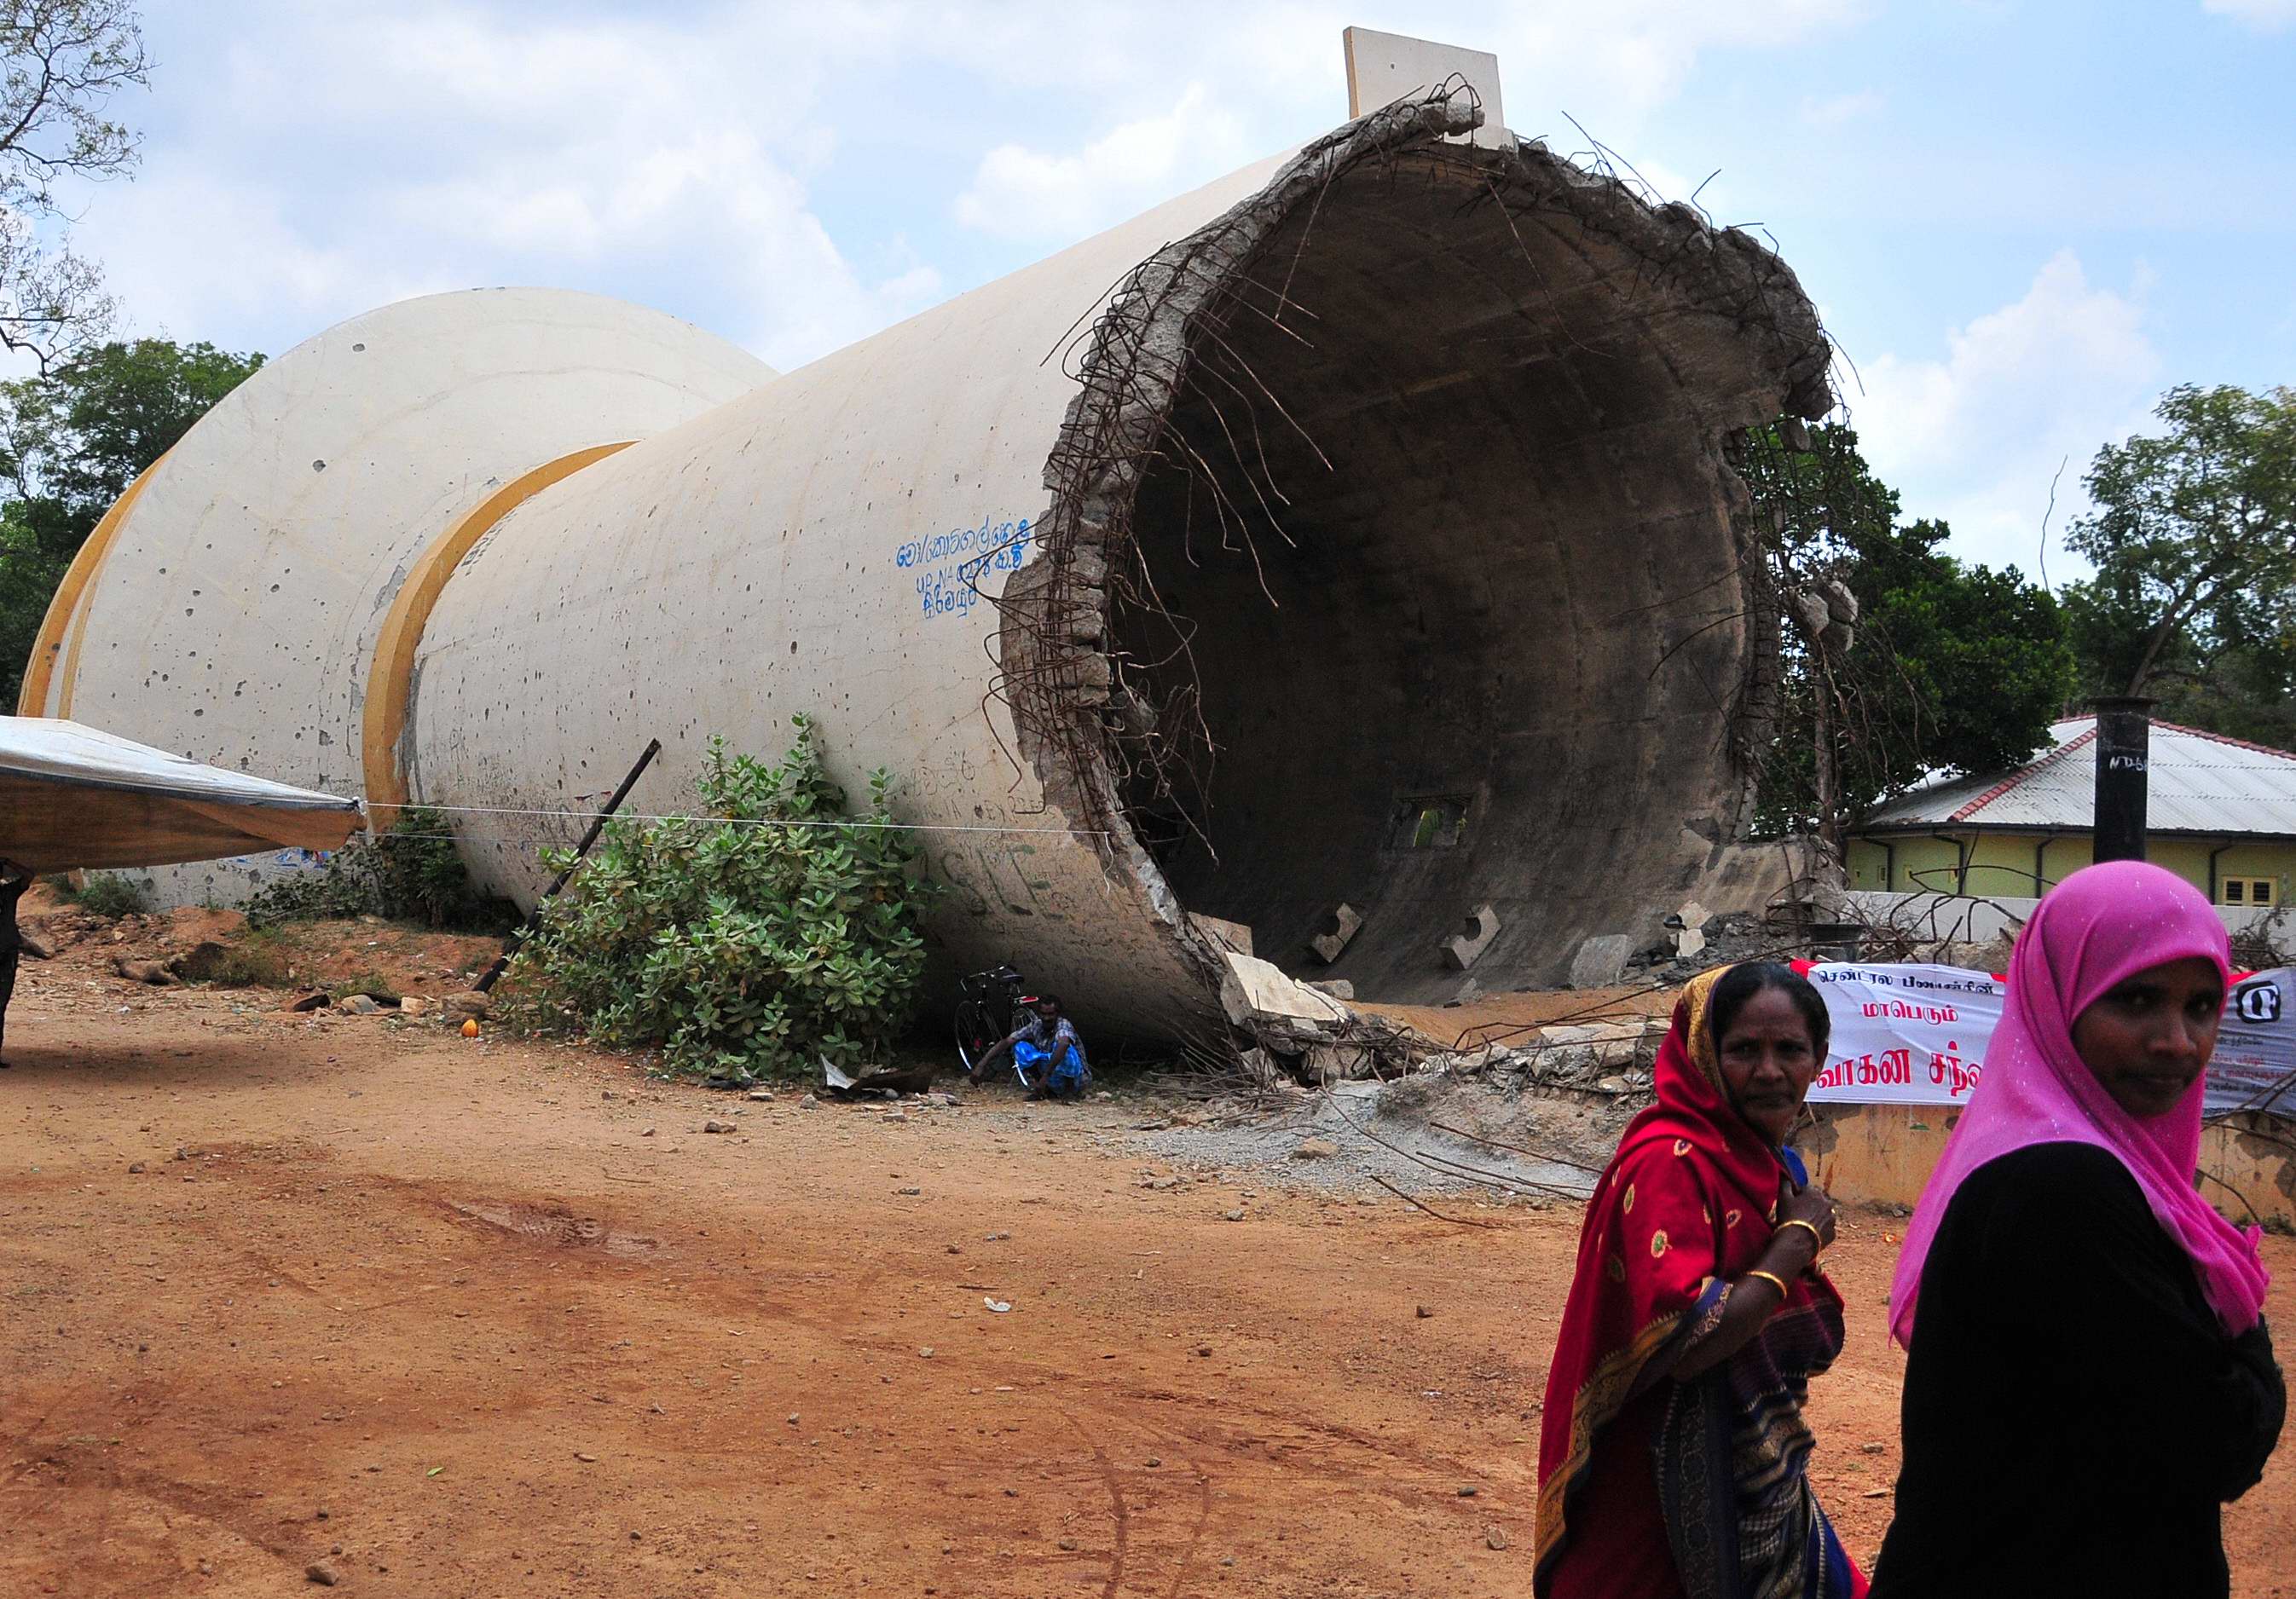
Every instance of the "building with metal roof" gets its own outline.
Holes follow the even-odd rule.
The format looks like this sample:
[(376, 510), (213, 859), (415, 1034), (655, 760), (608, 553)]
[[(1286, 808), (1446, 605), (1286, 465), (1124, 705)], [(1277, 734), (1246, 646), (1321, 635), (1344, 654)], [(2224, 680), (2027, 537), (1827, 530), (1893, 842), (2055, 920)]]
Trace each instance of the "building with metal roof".
[[(2084, 716), (2052, 725), (2052, 748), (2009, 773), (1930, 783), (1883, 808), (1851, 833), (1847, 863), (1853, 889), (2033, 896), (2091, 861), (2096, 718)], [(2296, 873), (2296, 754), (2157, 720), (2151, 728), (2147, 801), (2148, 858), (2184, 876), (2221, 906), (2280, 906)]]

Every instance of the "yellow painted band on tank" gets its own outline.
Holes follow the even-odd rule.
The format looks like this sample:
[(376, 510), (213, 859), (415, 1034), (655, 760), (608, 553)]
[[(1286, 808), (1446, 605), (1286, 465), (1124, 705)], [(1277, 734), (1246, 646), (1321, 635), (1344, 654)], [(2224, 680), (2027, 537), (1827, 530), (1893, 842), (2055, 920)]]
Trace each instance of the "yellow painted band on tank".
[[(45, 611), (19, 691), (18, 715), (42, 717), (48, 715), (47, 701), (59, 663), (64, 663), (61, 696), (54, 715), (69, 717), (80, 640), (86, 626), (82, 603), (127, 515), (154, 472), (168, 457), (164, 451), (160, 458), (139, 473), (103, 516), (76, 554)], [(72, 631), (67, 659), (67, 629)]]
[(393, 810), (407, 802), (406, 777), (398, 756), (413, 690), (414, 670), (423, 630), (450, 576), (479, 540), (506, 515), (535, 494), (628, 447), (630, 439), (579, 449), (534, 468), (504, 485), (448, 526), (415, 560), (397, 593), (377, 637), (366, 687), (362, 729), (362, 760), (370, 829), (379, 832), (391, 824)]

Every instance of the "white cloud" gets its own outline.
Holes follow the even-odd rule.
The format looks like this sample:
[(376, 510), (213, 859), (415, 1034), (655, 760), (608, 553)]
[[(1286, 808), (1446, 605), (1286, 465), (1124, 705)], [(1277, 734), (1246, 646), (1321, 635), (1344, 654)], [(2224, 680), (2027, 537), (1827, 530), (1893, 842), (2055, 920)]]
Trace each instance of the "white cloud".
[[(1860, 0), (1785, 0), (1756, 12), (1732, 6), (1683, 7), (1673, 0), (1545, 0), (1419, 4), (1391, 17), (1380, 5), (1292, 4), (1246, 9), (1226, 0), (1169, 0), (1161, 5), (1078, 5), (1076, 29), (1021, 26), (1005, 8), (942, 7), (944, 49), (976, 69), (1030, 87), (1088, 91), (1114, 112), (1088, 129), (1083, 144), (1009, 140), (984, 155), (954, 212), (963, 224), (996, 236), (1064, 242), (1331, 126), (1345, 102), (1340, 32), (1350, 23), (1447, 41), (1498, 54), (1509, 123), (1523, 135), (1546, 135), (1563, 152), (1583, 149), (1588, 135), (1621, 149), (1648, 114), (1678, 95), (1703, 54), (1718, 48), (1781, 49), (1860, 16)], [(1671, 184), (1636, 160), (1654, 188), (1685, 198), (1697, 180)], [(1175, 81), (1191, 85), (1177, 105), (1165, 97)]]
[(955, 201), (955, 212), (960, 222), (1007, 238), (1068, 242), (1123, 219), (1210, 176), (1243, 164), (1252, 154), (1236, 117), (1209, 108), (1204, 86), (1192, 84), (1167, 114), (1119, 125), (1074, 155), (1050, 155), (1014, 144), (1001, 144), (984, 155), (969, 188)]
[(2209, 14), (2228, 17), (2243, 25), (2260, 31), (2275, 31), (2296, 23), (2296, 0), (2202, 0), (2202, 10)]
[(394, 298), (440, 288), (520, 282), (590, 289), (656, 304), (742, 341), (777, 367), (801, 363), (921, 308), (942, 292), (938, 275), (911, 260), (873, 283), (857, 271), (816, 215), (807, 180), (830, 152), (821, 107), (875, 32), (865, 21), (824, 44), (816, 11), (766, 19), (715, 12), (684, 20), (444, 4), (303, 5), (275, 0), (241, 8), (237, 28), (156, 37), (158, 122), (138, 183), (91, 196), (83, 244), (103, 260), (136, 326), (275, 350), (332, 321)]
[(1643, 117), (1679, 94), (1704, 53), (1724, 48), (1784, 49), (1855, 20), (1868, 8), (1856, 0), (1787, 0), (1766, 6), (1682, 5), (1672, 0), (1621, 0), (1600, 6), (1551, 0), (1540, 4), (1449, 9), (1486, 13), (1480, 29), (1470, 14), (1447, 37), (1472, 44), (1478, 31), (1499, 54), (1511, 122), (1526, 135), (1550, 129), (1560, 141), (1570, 132), (1557, 112), (1568, 111), (1608, 143), (1634, 127)]
[[(1563, 108), (1607, 142), (1631, 150), (1644, 115), (1677, 95), (1709, 51), (1790, 49), (1852, 19), (1867, 0), (1780, 0), (1758, 13), (1660, 0), (1435, 0), (1408, 6), (1318, 0), (816, 0), (812, 4), (553, 4), (542, 0), (235, 0), (231, 7), (153, 7), (146, 24), (160, 66), (149, 101), (119, 108), (151, 132), (140, 181), (85, 195), (82, 247), (105, 262), (136, 327), (274, 350), (382, 299), (451, 286), (520, 282), (589, 289), (653, 304), (742, 340), (776, 366), (799, 364), (921, 308), (945, 293), (944, 272), (993, 273), (1323, 130), (1344, 112), (1340, 30), (1356, 21), (1499, 52), (1513, 122), (1574, 148)], [(880, 199), (852, 160), (824, 176), (841, 144), (892, 163), (908, 148), (934, 152), (889, 179), (900, 199)], [(907, 223), (919, 245), (888, 246)]]
[[(2079, 478), (2097, 447), (2142, 422), (2162, 364), (2144, 326), (2144, 274), (2126, 293), (2090, 284), (2077, 256), (2065, 250), (2043, 265), (2022, 298), (1948, 332), (1943, 359), (1908, 359), (1888, 354), (1864, 368), (1864, 394), (1851, 396), (1852, 417), (1866, 455), (1882, 479), (1900, 489), (1906, 515), (1949, 520), (1956, 553), (1994, 565), (2013, 562), (2032, 574), (2051, 479), (2068, 456), (2052, 537), (2080, 503)], [(2053, 547), (2050, 577), (2062, 578), (2071, 563)]]

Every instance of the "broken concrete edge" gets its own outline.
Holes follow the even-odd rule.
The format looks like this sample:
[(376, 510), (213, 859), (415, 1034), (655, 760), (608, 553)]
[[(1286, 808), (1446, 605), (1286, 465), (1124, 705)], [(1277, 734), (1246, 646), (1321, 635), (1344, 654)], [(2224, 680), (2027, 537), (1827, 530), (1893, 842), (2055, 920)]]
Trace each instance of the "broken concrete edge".
[(1571, 964), (1567, 986), (1575, 989), (1605, 988), (1616, 985), (1637, 945), (1636, 938), (1626, 933), (1595, 935), (1583, 941)]
[(1326, 965), (1336, 963), (1349, 944), (1364, 925), (1364, 917), (1349, 903), (1341, 902), (1326, 917), (1324, 929), (1310, 940), (1310, 949)]
[(1267, 985), (1263, 974), (1251, 974), (1267, 1011), (1238, 1006), (1237, 1032), (1253, 1041), (1239, 1054), (1243, 1073), (1260, 1090), (1313, 1088), (1343, 1081), (1447, 1074), (1512, 1076), (1522, 1091), (1577, 1095), (1602, 1101), (1639, 1102), (1653, 1096), (1655, 1057), (1672, 1022), (1668, 1015), (1645, 1015), (1533, 1028), (1504, 1041), (1448, 1046), (1390, 1019), (1342, 1006), (1321, 1021), (1292, 1013), (1309, 1008), (1307, 998)]
[(1268, 962), (1231, 951), (1225, 955), (1226, 970), (1221, 987), (1222, 1006), (1231, 1025), (1248, 1028), (1256, 1022), (1275, 1025), (1301, 1022), (1315, 1026), (1344, 1025), (1353, 1014), (1349, 1006), (1329, 994), (1292, 979)]
[(1443, 947), (1447, 962), (1456, 970), (1464, 972), (1469, 969), (1496, 936), (1500, 927), (1500, 921), (1492, 906), (1485, 903), (1465, 916), (1462, 931), (1445, 941)]
[[(998, 677), (989, 697), (1009, 709), (1021, 758), (1039, 776), (1048, 811), (1075, 820), (1095, 841), (1108, 881), (1161, 923), (1208, 1000), (1226, 991), (1234, 943), (1198, 926), (1131, 825), (1118, 775), (1126, 761), (1110, 721), (1111, 560), (1133, 549), (1132, 514), (1147, 457), (1172, 416), (1192, 363), (1193, 338), (1285, 218), (1359, 162), (1423, 146), (1483, 171), (1497, 200), (1499, 179), (1629, 242), (1652, 264), (1651, 283), (1670, 282), (1690, 305), (1746, 323), (1759, 320), (1774, 351), (1786, 413), (1816, 421), (1832, 410), (1831, 343), (1791, 267), (1758, 241), (1679, 202), (1653, 207), (1613, 176), (1583, 170), (1532, 140), (1493, 150), (1443, 143), (1482, 120), (1473, 95), (1441, 88), (1419, 102), (1399, 102), (1348, 123), (1301, 149), (1259, 193), (1147, 259), (1111, 292), (1086, 341), (1073, 398), (1042, 478), (1052, 502), (1038, 524), (1039, 560), (1017, 570), (996, 598)], [(1759, 744), (1775, 715), (1753, 690), (1775, 681), (1776, 618), (1757, 619), (1747, 704), (1730, 718), (1734, 744)], [(1746, 435), (1736, 430), (1717, 443), (1732, 490), (1732, 521), (1752, 569), (1766, 570), (1749, 494), (1728, 463)], [(1759, 765), (1747, 759), (1731, 836), (1751, 815)], [(1313, 941), (1328, 964), (1363, 920), (1344, 905), (1330, 954)], [(1463, 972), (1496, 932), (1495, 924), (1472, 948), (1448, 951)], [(1201, 1026), (1175, 1029), (1202, 1043)]]
[(1220, 998), (1237, 1059), (1247, 1075), (1260, 1087), (1274, 1087), (1286, 1081), (1314, 1085), (1349, 1078), (1404, 1075), (1440, 1053), (1442, 1046), (1433, 1038), (1390, 1018), (1356, 1009), (1331, 991), (1333, 985), (1305, 983), (1291, 978), (1267, 962), (1230, 952), (1226, 956)]
[(1250, 956), (1255, 954), (1252, 928), (1243, 924), (1210, 916), (1202, 913), (1187, 912), (1187, 920), (1191, 930), (1218, 948)]
[(1512, 1070), (1537, 1087), (1580, 1088), (1612, 1096), (1648, 1092), (1659, 1042), (1671, 1022), (1667, 1016), (1638, 1016), (1539, 1027), (1513, 1040), (1464, 1048), (1447, 1047), (1406, 1024), (1345, 1004), (1323, 987), (1291, 979), (1267, 962), (1230, 953), (1222, 989), (1223, 1007), (1233, 1029), (1252, 1042), (1240, 1053), (1247, 1073), (1261, 1087), (1274, 1087), (1287, 1079), (1312, 1086), (1344, 1080), (1439, 1071)]

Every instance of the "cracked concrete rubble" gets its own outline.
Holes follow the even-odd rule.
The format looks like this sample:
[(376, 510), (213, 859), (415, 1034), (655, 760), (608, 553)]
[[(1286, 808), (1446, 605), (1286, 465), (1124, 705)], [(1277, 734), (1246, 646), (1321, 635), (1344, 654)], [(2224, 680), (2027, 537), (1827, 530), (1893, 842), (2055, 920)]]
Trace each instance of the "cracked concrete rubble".
[(1526, 1030), (1519, 1038), (1490, 1042), (1467, 1049), (1447, 1048), (1424, 1033), (1376, 1012), (1357, 1008), (1316, 986), (1295, 981), (1266, 962), (1229, 952), (1221, 997), (1229, 1022), (1237, 1031), (1246, 1077), (1262, 1088), (1395, 1078), (1415, 1073), (1494, 1074), (1526, 1089), (1580, 1090), (1622, 1097), (1648, 1090), (1649, 1068), (1667, 1021), (1657, 1017), (1550, 1024)]

